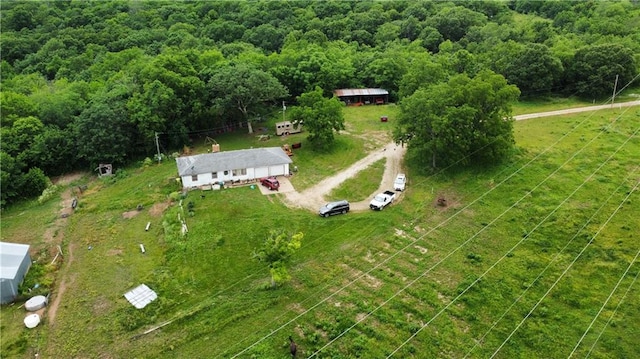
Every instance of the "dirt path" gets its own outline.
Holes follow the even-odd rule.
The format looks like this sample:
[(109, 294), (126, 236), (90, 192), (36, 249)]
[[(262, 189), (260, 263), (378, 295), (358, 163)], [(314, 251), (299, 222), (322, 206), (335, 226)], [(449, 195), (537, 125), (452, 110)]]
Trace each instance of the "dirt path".
[[(285, 201), (289, 206), (297, 208), (303, 208), (315, 211), (330, 200), (324, 197), (343, 182), (380, 159), (386, 157), (387, 161), (385, 167), (385, 171), (379, 187), (371, 196), (388, 189), (392, 188), (396, 174), (404, 172), (402, 168), (402, 161), (407, 149), (390, 142), (381, 150), (377, 150), (371, 153), (345, 170), (331, 177), (325, 179), (314, 186), (301, 192), (291, 191), (284, 193), (285, 197)], [(583, 112), (594, 111), (603, 109), (620, 108), (640, 105), (640, 101), (632, 101), (622, 103), (574, 108), (562, 110), (529, 114), (514, 116), (514, 120), (522, 120)], [(368, 210), (369, 199), (359, 202), (351, 203), (351, 209), (357, 211)]]
[(515, 116), (514, 117), (515, 120), (523, 120), (535, 118), (555, 116), (583, 112), (595, 111), (605, 109), (618, 109), (626, 107), (636, 106), (640, 106), (640, 99), (639, 101), (635, 101), (612, 104), (583, 107), (561, 110), (546, 112), (527, 114)]
[[(50, 325), (54, 324), (57, 311), (61, 301), (63, 295), (66, 289), (69, 284), (73, 283), (74, 277), (69, 278), (68, 284), (66, 278), (67, 280), (66, 269), (60, 276), (62, 279), (57, 289), (53, 295), (53, 301), (48, 305), (47, 314), (48, 320)], [(65, 263), (63, 264), (67, 270), (73, 260), (73, 246), (74, 245), (70, 244), (67, 250)]]
[[(294, 190), (284, 193), (285, 202), (290, 206), (296, 208), (304, 208), (309, 210), (316, 211), (329, 200), (325, 196), (347, 179), (354, 177), (358, 173), (382, 158), (386, 158), (385, 170), (378, 189), (372, 193), (370, 197), (385, 190), (393, 188), (393, 181), (398, 173), (404, 172), (402, 163), (407, 147), (399, 146), (392, 142), (382, 148), (374, 151), (342, 172), (323, 180), (312, 187), (300, 192)], [(73, 260), (73, 246), (70, 244), (66, 251), (60, 283), (53, 295), (53, 301), (48, 307), (47, 313), (49, 321), (53, 324), (62, 297), (66, 289), (73, 281), (73, 277), (67, 277), (67, 270)], [(594, 111), (602, 109), (627, 107), (640, 105), (640, 101), (632, 101), (623, 103), (575, 108), (563, 110), (514, 116), (515, 120), (522, 120), (582, 112)], [(66, 226), (66, 218), (58, 218), (52, 229), (45, 232), (45, 241), (50, 244), (61, 245), (64, 238), (64, 231), (60, 230)], [(73, 199), (71, 189), (67, 189), (62, 195), (61, 208), (60, 213), (71, 213), (70, 208)], [(351, 203), (351, 209), (355, 211), (368, 210), (369, 198), (363, 201)], [(80, 178), (81, 174), (73, 174), (57, 179), (57, 183), (63, 185)], [(403, 199), (401, 194), (399, 200)], [(60, 232), (58, 236), (53, 235)]]
[[(393, 188), (393, 182), (397, 173), (402, 172), (402, 161), (407, 149), (392, 142), (382, 148), (371, 153), (367, 156), (343, 171), (331, 177), (325, 179), (312, 187), (301, 192), (293, 191), (285, 193), (285, 202), (292, 207), (305, 208), (311, 210), (316, 211), (329, 200), (324, 197), (344, 181), (354, 176), (359, 172), (381, 159), (386, 157), (387, 161), (385, 167), (385, 171), (379, 187), (372, 195), (385, 190)], [(357, 211), (368, 210), (369, 199), (363, 201), (351, 203), (351, 209)]]
[[(57, 257), (56, 261), (63, 261), (62, 268), (64, 268), (58, 276), (60, 282), (57, 289), (53, 290), (46, 313), (49, 323), (53, 324), (63, 294), (70, 283), (74, 281), (72, 277), (68, 282), (66, 272), (73, 260), (72, 247), (72, 242), (66, 250), (61, 248), (64, 238), (64, 229), (67, 224), (67, 216), (71, 215), (73, 211), (72, 204), (74, 198), (74, 194), (71, 188), (67, 188), (61, 194), (60, 210), (58, 212), (58, 217), (52, 226), (45, 231), (44, 238), (45, 242), (49, 247), (51, 252), (58, 252), (60, 247), (62, 254)], [(52, 180), (56, 185), (65, 186), (85, 175), (81, 173), (75, 173), (70, 175), (62, 176)]]

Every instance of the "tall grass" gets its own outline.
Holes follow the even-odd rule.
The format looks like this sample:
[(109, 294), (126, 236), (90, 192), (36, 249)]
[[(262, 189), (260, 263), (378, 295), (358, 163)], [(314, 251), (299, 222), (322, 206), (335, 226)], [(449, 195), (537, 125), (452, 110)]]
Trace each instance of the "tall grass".
[[(41, 337), (38, 350), (46, 357), (229, 357), (241, 353), (240, 357), (280, 358), (287, 354), (287, 336), (293, 335), (304, 357), (319, 349), (322, 357), (384, 357), (397, 349), (395, 357), (489, 357), (537, 303), (541, 301), (501, 350), (499, 357), (567, 357), (639, 249), (636, 236), (640, 227), (638, 192), (631, 192), (638, 178), (640, 143), (632, 134), (640, 125), (638, 111), (612, 111), (524, 121), (514, 124), (520, 154), (503, 164), (484, 169), (476, 168), (433, 176), (414, 175), (402, 201), (382, 212), (353, 213), (327, 218), (285, 206), (278, 195), (264, 196), (249, 187), (191, 193), (172, 205), (159, 217), (149, 210), (175, 190), (175, 165), (169, 162), (149, 167), (127, 169), (128, 175), (114, 182), (93, 182), (65, 231), (65, 248), (73, 249), (73, 261), (62, 273), (68, 284), (54, 326), (43, 325), (27, 335)], [(365, 155), (367, 126), (385, 126), (374, 118), (386, 113), (393, 120), (389, 107), (345, 108), (352, 133), (340, 135), (335, 152), (318, 155), (305, 145), (293, 155), (300, 170), (294, 178), (302, 189)], [(606, 316), (599, 318), (577, 354), (583, 355), (593, 343), (600, 357), (639, 357), (635, 337), (640, 299), (617, 290), (605, 310), (608, 315), (620, 303), (613, 320), (605, 329)], [(268, 269), (250, 256), (272, 228), (306, 234), (291, 266), (292, 282), (273, 290), (264, 288), (269, 279)], [(15, 336), (2, 339), (2, 349), (26, 357), (37, 349), (23, 338), (20, 324), (3, 320), (19, 316), (18, 308), (2, 308), (2, 326)], [(142, 310), (135, 310), (122, 295), (142, 282), (158, 292), (159, 299)], [(636, 264), (620, 284), (625, 290), (639, 269)], [(367, 178), (359, 176), (339, 191), (366, 184)], [(190, 231), (183, 237), (177, 229), (179, 213)], [(133, 218), (124, 218), (122, 214), (140, 205), (145, 208)], [(2, 227), (18, 233), (20, 224), (13, 219)], [(140, 333), (173, 319), (171, 323), (145, 336)], [(620, 210), (610, 218), (627, 193), (632, 193)], [(436, 198), (445, 197), (448, 206), (438, 206)], [(141, 254), (139, 244), (143, 242), (148, 252)], [(150, 232), (143, 231), (147, 222), (152, 223)], [(223, 149), (234, 147), (220, 140)], [(604, 329), (598, 343), (596, 331)], [(356, 154), (343, 154), (345, 148)]]

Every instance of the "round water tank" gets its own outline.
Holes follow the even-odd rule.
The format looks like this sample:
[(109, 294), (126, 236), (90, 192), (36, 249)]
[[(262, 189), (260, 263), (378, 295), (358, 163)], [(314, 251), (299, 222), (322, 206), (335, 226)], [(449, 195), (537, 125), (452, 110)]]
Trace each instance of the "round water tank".
[(35, 328), (40, 322), (40, 317), (39, 315), (34, 313), (35, 314), (31, 314), (25, 317), (24, 322), (25, 326), (28, 328)]
[(47, 300), (45, 296), (40, 295), (30, 298), (25, 304), (25, 309), (28, 311), (36, 311), (42, 308), (44, 308), (47, 303)]

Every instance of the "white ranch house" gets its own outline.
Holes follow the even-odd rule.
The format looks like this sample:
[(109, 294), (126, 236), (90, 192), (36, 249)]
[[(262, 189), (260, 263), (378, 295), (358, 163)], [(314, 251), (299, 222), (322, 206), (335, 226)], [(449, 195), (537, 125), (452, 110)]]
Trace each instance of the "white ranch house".
[(219, 152), (180, 157), (176, 158), (178, 173), (181, 179), (183, 188), (196, 188), (204, 186), (216, 185), (222, 182), (246, 182), (269, 176), (289, 175), (289, 165), (292, 161), (282, 148), (276, 147), (246, 149), (240, 150)]

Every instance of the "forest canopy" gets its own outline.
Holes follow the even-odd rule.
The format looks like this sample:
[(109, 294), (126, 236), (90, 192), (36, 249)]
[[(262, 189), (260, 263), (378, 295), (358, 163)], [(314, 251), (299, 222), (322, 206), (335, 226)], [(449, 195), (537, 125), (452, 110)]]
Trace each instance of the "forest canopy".
[[(1, 111), (2, 205), (31, 195), (43, 186), (27, 187), (22, 185), (75, 169), (93, 169), (100, 161), (120, 165), (154, 154), (156, 133), (165, 152), (182, 147), (192, 136), (244, 124), (278, 109), (282, 100), (295, 105), (295, 99), (318, 88), (328, 98), (336, 88), (382, 87), (389, 91), (391, 101), (398, 102), (420, 90), (465, 73), (471, 79), (486, 69), (503, 76), (509, 84), (517, 86), (525, 98), (550, 94), (579, 95), (591, 100), (611, 93), (616, 75), (620, 84), (630, 82), (637, 74), (640, 61), (640, 7), (634, 1), (418, 1), (257, 1), (45, 1), (4, 1), (0, 9), (1, 87)], [(216, 79), (239, 84), (244, 72), (257, 81), (267, 81), (273, 96), (251, 92), (237, 94), (248, 106), (237, 106), (238, 100)]]

